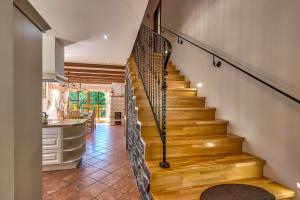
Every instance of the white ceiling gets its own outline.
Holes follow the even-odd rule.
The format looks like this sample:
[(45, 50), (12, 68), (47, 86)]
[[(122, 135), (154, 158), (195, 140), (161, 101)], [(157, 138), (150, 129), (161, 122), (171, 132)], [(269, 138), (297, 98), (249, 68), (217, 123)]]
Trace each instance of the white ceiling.
[[(47, 33), (63, 40), (65, 47), (65, 62), (78, 62), (100, 64), (108, 64), (125, 65), (126, 61), (130, 54), (144, 14), (145, 10), (147, 6), (148, 0), (29, 0), (32, 4), (50, 25), (52, 29)], [(108, 40), (104, 40), (104, 34), (108, 34)]]

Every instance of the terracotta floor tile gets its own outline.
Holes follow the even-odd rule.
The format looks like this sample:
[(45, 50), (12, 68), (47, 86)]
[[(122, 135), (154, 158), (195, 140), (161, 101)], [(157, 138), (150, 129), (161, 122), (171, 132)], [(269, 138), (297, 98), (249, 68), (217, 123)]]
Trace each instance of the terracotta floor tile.
[(120, 169), (121, 166), (113, 164), (111, 164), (103, 168), (103, 170), (108, 172), (112, 173), (119, 169)]
[(114, 172), (113, 173), (113, 174), (118, 176), (121, 177), (127, 176), (132, 174), (130, 173), (132, 173), (130, 169), (122, 167), (121, 168), (117, 170)]
[(109, 186), (111, 186), (118, 182), (118, 181), (122, 178), (113, 174), (111, 174), (109, 175), (99, 181)]
[(121, 192), (116, 190), (112, 188), (109, 188), (106, 190), (95, 199), (100, 200), (115, 200), (119, 199), (122, 195), (122, 193)]
[(111, 173), (101, 170), (99, 170), (89, 175), (89, 177), (93, 178), (95, 180), (99, 181)]
[(88, 163), (90, 165), (92, 165), (100, 161), (99, 159), (95, 158), (91, 158), (85, 161), (85, 163)]
[(98, 182), (94, 183), (93, 185), (91, 185), (84, 190), (84, 191), (89, 193), (91, 196), (95, 197), (97, 196), (107, 189), (109, 186), (106, 185), (102, 183)]
[(47, 185), (43, 187), (43, 192), (44, 192), (48, 195), (58, 191), (62, 188), (68, 185), (65, 182), (61, 180), (60, 181), (52, 183), (52, 184)]
[(70, 184), (76, 181), (81, 178), (82, 178), (82, 175), (79, 173), (72, 173), (74, 174), (70, 174), (70, 175), (63, 178), (62, 180), (66, 182), (66, 183), (70, 183)]
[(103, 154), (99, 156), (96, 157), (101, 160), (105, 160), (110, 158), (112, 157), (106, 154)]
[(83, 177), (85, 178), (81, 178), (79, 179), (73, 183), (76, 187), (77, 189), (82, 191), (83, 190), (89, 186), (95, 183), (96, 181), (93, 179), (89, 177)]
[(93, 165), (93, 166), (98, 168), (101, 169), (109, 165), (111, 163), (104, 161), (100, 161), (94, 164)]
[(93, 166), (89, 166), (81, 169), (80, 168), (80, 173), (85, 174), (83, 175), (88, 175), (93, 173), (97, 171), (99, 169)]
[(125, 193), (129, 191), (134, 185), (134, 183), (133, 183), (126, 177), (122, 179), (113, 185), (112, 187), (117, 190), (123, 193)]

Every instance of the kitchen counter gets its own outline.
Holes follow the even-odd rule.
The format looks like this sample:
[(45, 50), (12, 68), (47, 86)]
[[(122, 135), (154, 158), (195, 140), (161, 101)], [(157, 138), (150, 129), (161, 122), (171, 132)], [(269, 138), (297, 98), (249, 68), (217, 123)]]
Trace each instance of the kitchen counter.
[(70, 127), (72, 126), (84, 124), (87, 120), (88, 119), (56, 119), (54, 120), (48, 120), (48, 123), (47, 124), (43, 124), (43, 128), (47, 128), (60, 127)]
[(60, 120), (48, 120), (48, 124), (43, 124), (42, 136), (43, 152), (43, 171), (62, 170), (67, 169), (71, 169), (75, 168), (80, 164), (82, 157), (86, 151), (85, 146), (86, 142), (87, 124), (87, 119), (64, 119)]

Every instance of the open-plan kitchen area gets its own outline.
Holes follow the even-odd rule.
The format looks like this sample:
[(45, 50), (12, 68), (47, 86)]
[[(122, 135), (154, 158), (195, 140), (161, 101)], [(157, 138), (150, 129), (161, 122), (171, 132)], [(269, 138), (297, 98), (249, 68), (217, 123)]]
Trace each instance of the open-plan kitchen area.
[[(35, 0), (6, 0), (0, 2), (1, 16), (1, 43), (6, 47), (5, 54), (1, 54), (1, 61), (8, 71), (3, 70), (5, 76), (1, 76), (1, 85), (11, 89), (1, 107), (1, 113), (5, 127), (1, 133), (1, 156), (6, 161), (2, 166), (0, 200), (72, 200), (113, 199), (140, 200), (140, 195), (128, 155), (125, 125), (125, 72), (127, 60), (130, 55), (148, 1), (127, 0), (122, 2), (96, 1), (89, 2), (81, 1), (68, 1), (55, 0), (51, 1)], [(2, 35), (3, 29), (11, 31)], [(3, 114), (10, 110), (9, 114)]]
[[(47, 32), (42, 34), (42, 62), (43, 66), (42, 77), (42, 181), (43, 200), (71, 200), (80, 199), (84, 200), (99, 199), (140, 199), (135, 180), (132, 173), (127, 151), (124, 128), (125, 118), (125, 64), (117, 63), (108, 56), (106, 60), (88, 58), (77, 56), (70, 56), (79, 49), (83, 51), (85, 47), (66, 45), (65, 39), (58, 38), (59, 34), (55, 33), (56, 27), (62, 22), (54, 21), (52, 25), (55, 32)], [(105, 33), (99, 36), (99, 45), (113, 39), (111, 34)], [(31, 1), (41, 10), (49, 4), (39, 1)], [(44, 18), (52, 20), (54, 13), (47, 13)], [(74, 35), (69, 33), (65, 35), (69, 37)], [(56, 6), (55, 1), (49, 5)], [(94, 54), (102, 53), (97, 50)]]

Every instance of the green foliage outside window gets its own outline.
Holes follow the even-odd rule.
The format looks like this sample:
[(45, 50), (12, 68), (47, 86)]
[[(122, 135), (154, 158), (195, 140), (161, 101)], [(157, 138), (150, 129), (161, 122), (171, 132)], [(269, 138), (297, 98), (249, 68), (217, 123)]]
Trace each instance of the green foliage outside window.
[[(82, 111), (90, 111), (95, 110), (97, 115), (97, 118), (102, 117), (106, 117), (106, 100), (104, 92), (99, 92), (93, 91), (89, 92), (89, 102), (87, 96), (88, 93), (84, 91), (73, 91), (69, 93), (70, 104), (69, 102), (70, 108), (72, 110), (77, 110), (77, 108)], [(79, 100), (78, 98), (79, 96)]]

